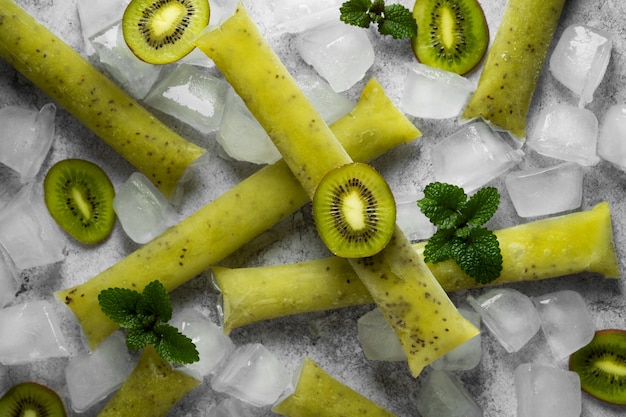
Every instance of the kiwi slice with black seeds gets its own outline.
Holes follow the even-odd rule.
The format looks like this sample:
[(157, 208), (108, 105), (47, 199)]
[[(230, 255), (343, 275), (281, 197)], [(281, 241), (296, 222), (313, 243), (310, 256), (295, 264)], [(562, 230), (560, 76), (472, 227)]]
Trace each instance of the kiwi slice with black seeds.
[(389, 242), (395, 228), (396, 214), (396, 207), (394, 198), (387, 182), (373, 167), (363, 163), (350, 163), (332, 170), (323, 177), (314, 194), (312, 202), (314, 220), (319, 234), (330, 251), (338, 256), (346, 258), (357, 258), (371, 256), (381, 251)]
[(617, 329), (598, 330), (591, 342), (571, 355), (569, 361), (569, 369), (577, 373), (580, 377), (582, 390), (594, 397), (606, 402), (615, 404), (626, 405), (626, 331)]
[(417, 36), (411, 39), (411, 44), (418, 61), (427, 65), (463, 75), (467, 74), (480, 63), (486, 52), (489, 42), (489, 30), (482, 7), (477, 0), (416, 0), (413, 11), (418, 27)]
[(208, 0), (132, 0), (125, 9), (122, 20), (122, 30), (125, 41), (129, 48), (139, 59), (152, 64), (165, 64), (177, 61), (191, 52), (195, 47), (194, 42), (199, 33), (207, 27), (210, 15), (210, 8)]
[(107, 174), (97, 165), (89, 161), (78, 159), (67, 159), (58, 162), (49, 169), (44, 180), (44, 193), (45, 203), (54, 220), (69, 234), (80, 242), (88, 244), (95, 244), (105, 239), (112, 231), (116, 217), (113, 207), (113, 200), (115, 196), (115, 190)]
[(14, 386), (6, 392), (0, 400), (0, 417), (65, 417), (67, 414), (63, 403), (58, 394), (46, 386), (33, 382), (24, 382)]

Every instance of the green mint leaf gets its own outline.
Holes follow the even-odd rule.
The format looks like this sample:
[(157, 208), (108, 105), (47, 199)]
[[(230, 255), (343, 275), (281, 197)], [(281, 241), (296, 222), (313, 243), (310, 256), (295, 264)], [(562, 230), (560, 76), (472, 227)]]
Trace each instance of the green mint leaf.
[(428, 241), (424, 249), (424, 258), (425, 262), (436, 263), (452, 258), (452, 242), (454, 238), (454, 229), (439, 229)]
[(424, 189), (424, 198), (420, 199), (417, 203), (420, 209), (429, 219), (434, 225), (440, 228), (453, 228), (460, 224), (463, 220), (461, 215), (461, 211), (466, 203), (467, 197), (462, 188), (451, 184), (436, 182), (427, 185)]
[(179, 364), (187, 364), (199, 361), (199, 354), (192, 340), (178, 331), (175, 327), (165, 324), (155, 326), (155, 332), (159, 334), (160, 338), (158, 342), (154, 344), (156, 350), (162, 358), (171, 362)]
[(500, 197), (498, 190), (494, 187), (486, 187), (480, 189), (473, 195), (472, 195), (463, 209), (463, 214), (470, 226), (481, 226), (491, 219), (497, 210), (499, 205)]
[(502, 269), (502, 257), (497, 238), (491, 231), (485, 228), (478, 227), (471, 229), (470, 235), (467, 240), (457, 239), (453, 240), (451, 251), (452, 257), (463, 271), (473, 278), (479, 283), (486, 284), (498, 278)]
[(136, 291), (123, 288), (110, 288), (100, 292), (98, 298), (100, 307), (104, 314), (119, 326), (124, 328), (135, 329), (144, 327), (141, 321), (137, 316), (137, 305), (142, 296)]
[(138, 329), (132, 329), (128, 331), (126, 338), (126, 344), (130, 350), (139, 350), (149, 345), (157, 343), (160, 339), (159, 335), (152, 330)]
[(385, 6), (384, 11), (384, 20), (379, 25), (378, 29), (381, 34), (386, 35), (390, 35), (395, 39), (401, 39), (413, 37), (417, 35), (417, 24), (412, 12), (401, 5), (397, 4), (392, 4), (394, 5)]
[(168, 292), (162, 284), (158, 281), (154, 281), (146, 285), (141, 295), (137, 308), (138, 313), (145, 319), (153, 318), (154, 320), (151, 326), (160, 322), (166, 322), (170, 320), (172, 316), (172, 307)]
[(340, 10), (340, 20), (345, 23), (358, 27), (367, 28), (371, 25), (372, 21), (369, 11), (372, 4), (370, 0), (348, 0), (341, 5)]

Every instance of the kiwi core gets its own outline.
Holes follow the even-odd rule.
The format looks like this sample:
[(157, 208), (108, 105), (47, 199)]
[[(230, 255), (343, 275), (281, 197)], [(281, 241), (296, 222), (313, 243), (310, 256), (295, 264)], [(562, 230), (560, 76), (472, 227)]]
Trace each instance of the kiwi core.
[(343, 213), (348, 224), (355, 230), (360, 230), (364, 229), (366, 225), (365, 220), (366, 215), (365, 210), (365, 206), (359, 196), (357, 192), (353, 191), (346, 197)]
[(164, 4), (154, 3), (155, 10), (152, 24), (150, 25), (147, 18), (142, 20), (139, 25), (144, 29), (148, 39), (148, 43), (152, 44), (157, 50), (163, 42), (168, 40), (168, 37), (176, 39), (180, 38), (182, 34), (189, 24), (189, 19), (187, 16), (187, 11), (185, 7), (178, 2)]

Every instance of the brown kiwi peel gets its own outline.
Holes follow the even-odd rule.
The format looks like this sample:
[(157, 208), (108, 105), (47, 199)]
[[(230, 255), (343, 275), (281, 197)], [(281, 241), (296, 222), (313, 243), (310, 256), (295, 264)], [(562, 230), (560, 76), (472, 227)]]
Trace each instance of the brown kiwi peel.
[(616, 329), (597, 330), (591, 342), (571, 355), (569, 361), (569, 369), (577, 373), (580, 377), (582, 390), (597, 399), (610, 403), (620, 405), (626, 405), (626, 330)]
[(65, 417), (67, 414), (63, 402), (57, 393), (45, 386), (34, 382), (24, 382), (16, 385), (9, 389), (0, 400), (0, 417), (15, 417), (19, 416), (40, 417)]

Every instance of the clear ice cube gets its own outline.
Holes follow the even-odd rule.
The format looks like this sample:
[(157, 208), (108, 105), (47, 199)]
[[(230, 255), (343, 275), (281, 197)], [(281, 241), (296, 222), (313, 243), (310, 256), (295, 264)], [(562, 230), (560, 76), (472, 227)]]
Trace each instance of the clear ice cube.
[(53, 103), (47, 103), (38, 111), (16, 106), (5, 106), (0, 109), (0, 162), (17, 172), (21, 177), (22, 183), (33, 181), (40, 169), (44, 160), (48, 154), (54, 140), (56, 107)]
[(406, 356), (398, 338), (393, 329), (384, 316), (380, 309), (375, 308), (361, 317), (357, 320), (358, 334), (358, 339), (365, 355), (368, 360), (383, 361), (402, 361), (406, 360)]
[(330, 21), (338, 21), (340, 16), (340, 7), (344, 0), (303, 0), (299, 1), (287, 0), (274, 0), (274, 15), (275, 25), (271, 29), (272, 33), (276, 34), (289, 33), (299, 33)]
[(454, 73), (422, 64), (416, 63), (408, 67), (400, 108), (406, 113), (416, 117), (434, 119), (444, 119), (457, 117), (474, 89), (473, 83), (466, 78)]
[(596, 328), (592, 315), (583, 297), (578, 292), (570, 290), (563, 290), (532, 298), (541, 318), (541, 328), (551, 349), (553, 356), (559, 361), (564, 359), (590, 342), (594, 336)]
[(436, 232), (436, 227), (432, 224), (428, 218), (420, 209), (417, 204), (417, 201), (424, 197), (423, 193), (419, 193), (414, 195), (400, 195), (395, 198), (396, 204), (396, 222), (411, 241), (429, 239)]
[(610, 162), (623, 170), (626, 170), (626, 104), (615, 104), (610, 107), (602, 119), (597, 146), (597, 153), (603, 159)]
[(505, 179), (505, 184), (517, 214), (521, 217), (531, 217), (549, 215), (576, 209), (580, 207), (582, 202), (583, 176), (583, 167), (575, 162), (565, 162), (560, 164), (546, 168), (528, 169), (509, 173)]
[(540, 154), (554, 158), (578, 163), (584, 166), (595, 166), (600, 160), (596, 153), (599, 125), (598, 120), (593, 112), (587, 109), (567, 104), (554, 104), (543, 109), (537, 117), (535, 126), (528, 138), (526, 144)]
[(457, 377), (443, 370), (431, 369), (416, 394), (414, 401), (417, 409), (421, 417), (483, 417), (483, 411)]
[(494, 131), (484, 122), (478, 121), (466, 125), (434, 146), (431, 152), (432, 163), (436, 181), (450, 183), (462, 187), (467, 193), (477, 189), (519, 163), (524, 154), (521, 149), (515, 149), (506, 142), (499, 134)]
[(168, 228), (177, 222), (178, 216), (167, 199), (144, 174), (135, 171), (118, 189), (113, 201), (114, 210), (126, 234), (134, 241), (138, 243), (146, 243), (159, 235)]
[(65, 369), (65, 377), (72, 408), (77, 412), (82, 413), (117, 389), (126, 379), (135, 366), (135, 361), (131, 358), (126, 345), (125, 338), (119, 330), (108, 337), (92, 352), (79, 353), (70, 359)]
[(65, 357), (69, 356), (66, 340), (60, 329), (58, 313), (53, 304), (45, 300), (37, 300), (0, 309), (0, 340), (4, 341), (0, 345), (0, 363), (7, 365), (23, 364), (47, 359)]
[(39, 187), (40, 184), (30, 183), (21, 188), (17, 194), (0, 212), (0, 242), (5, 248), (19, 270), (55, 263), (64, 259), (65, 237), (51, 216), (44, 202), (43, 193)]
[(205, 69), (190, 65), (178, 64), (166, 76), (156, 83), (144, 101), (148, 105), (177, 118), (205, 135), (217, 130), (221, 121), (225, 98), (228, 87), (228, 83), (223, 79), (212, 76)]
[(313, 71), (301, 70), (294, 77), (300, 88), (318, 111), (327, 124), (331, 124), (351, 111), (355, 104), (344, 95), (334, 91), (326, 81)]
[[(435, 361), (431, 364), (431, 368), (449, 371), (465, 371), (473, 369), (479, 364), (482, 354), (481, 335), (479, 334), (450, 351), (446, 354)], [(480, 327), (480, 315), (474, 311), (461, 307), (457, 309), (462, 315), (478, 328)]]
[(518, 366), (514, 373), (514, 384), (517, 401), (517, 417), (552, 417), (556, 416), (563, 417), (580, 417), (582, 410), (582, 399), (580, 379), (577, 373), (545, 365), (526, 363)]
[(121, 26), (121, 22), (117, 22), (100, 31), (89, 38), (91, 44), (95, 50), (100, 61), (111, 75), (129, 94), (138, 99), (143, 99), (148, 93), (162, 73), (163, 65), (155, 65), (149, 64), (137, 58), (129, 48), (124, 40)]
[(526, 345), (531, 338), (538, 332), (541, 323), (538, 311), (529, 297), (516, 290), (508, 288), (490, 289), (477, 298), (469, 296), (468, 301), (481, 317), (482, 321), (499, 343), (510, 353), (516, 352)]
[(291, 383), (291, 376), (277, 357), (263, 345), (258, 343), (240, 345), (227, 359), (223, 366), (214, 376), (211, 385), (214, 390), (228, 395), (258, 407), (274, 404), (280, 396)]
[(18, 271), (12, 259), (2, 244), (0, 242), (0, 308), (5, 306), (13, 300), (18, 289)]
[(295, 45), (296, 49), (302, 58), (318, 72), (330, 85), (334, 91), (341, 92), (347, 90), (361, 80), (373, 64), (375, 57), (374, 51), (366, 32), (361, 28), (348, 25), (340, 21), (331, 21), (301, 32), (296, 36)]
[(593, 100), (593, 94), (603, 78), (609, 63), (612, 47), (612, 43), (608, 33), (585, 25), (575, 24), (567, 27), (559, 39), (550, 57), (549, 64), (549, 69), (552, 75), (561, 83), (572, 91), (580, 98), (579, 107), (583, 107)]
[(130, 0), (77, 0), (76, 4), (82, 32), (86, 48), (87, 55), (93, 55), (95, 51), (89, 39), (96, 34), (106, 28), (121, 20), (125, 9)]
[(192, 308), (186, 308), (176, 313), (171, 321), (179, 330), (193, 341), (199, 353), (200, 361), (185, 366), (196, 372), (202, 377), (207, 376), (216, 371), (223, 362), (235, 348), (234, 344), (230, 338), (225, 334), (221, 328)]

